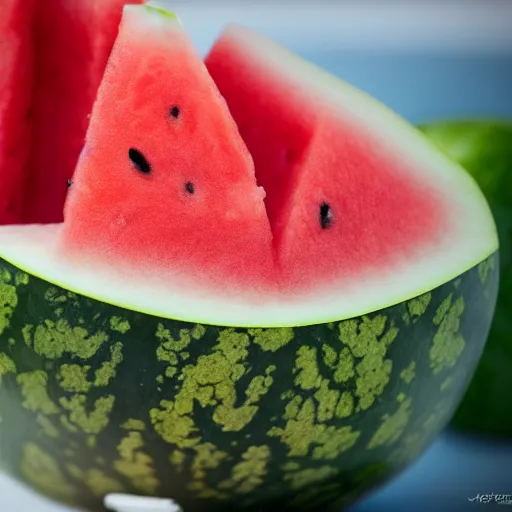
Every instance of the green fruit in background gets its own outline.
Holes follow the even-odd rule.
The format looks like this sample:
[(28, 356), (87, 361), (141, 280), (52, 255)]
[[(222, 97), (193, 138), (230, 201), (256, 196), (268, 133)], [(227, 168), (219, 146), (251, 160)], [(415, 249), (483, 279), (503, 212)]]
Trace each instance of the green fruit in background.
[(511, 404), (512, 382), (512, 122), (487, 120), (477, 121), (465, 120), (426, 123), (420, 127), (425, 134), (441, 149), (467, 169), (477, 181), (489, 202), (497, 224), (500, 242), (500, 288), (497, 307), (488, 342), (482, 358), (467, 394), (456, 414), (453, 423), (456, 427), (495, 434), (512, 435), (512, 409)]

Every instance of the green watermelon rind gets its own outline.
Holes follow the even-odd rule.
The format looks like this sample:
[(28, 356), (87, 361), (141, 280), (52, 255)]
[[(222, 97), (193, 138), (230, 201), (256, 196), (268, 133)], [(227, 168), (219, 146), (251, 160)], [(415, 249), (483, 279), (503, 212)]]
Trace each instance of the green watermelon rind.
[(3, 468), (43, 493), (64, 502), (100, 512), (105, 493), (116, 492), (173, 497), (186, 510), (202, 511), (311, 509), (316, 506), (336, 510), (400, 471), (420, 454), (452, 416), (479, 360), (493, 314), (498, 282), (498, 253), (462, 275), (415, 299), (368, 315), (338, 322), (292, 328), (256, 329), (205, 325), (158, 318), (103, 303), (55, 286), (0, 259), (0, 292), (3, 304), (0, 314), (0, 459)]
[(161, 2), (149, 1), (143, 5), (144, 9), (149, 12), (158, 14), (170, 19), (179, 20), (178, 16), (173, 12), (161, 6), (162, 4)]

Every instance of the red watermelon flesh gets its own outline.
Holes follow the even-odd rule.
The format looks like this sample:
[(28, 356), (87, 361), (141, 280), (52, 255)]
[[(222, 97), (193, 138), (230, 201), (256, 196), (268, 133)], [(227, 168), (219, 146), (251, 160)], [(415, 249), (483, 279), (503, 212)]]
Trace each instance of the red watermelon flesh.
[[(63, 220), (63, 208), (67, 191), (67, 180), (72, 176), (80, 151), (83, 146), (89, 116), (118, 28), (125, 0), (37, 0), (34, 29), (35, 45), (37, 50), (35, 70), (35, 84), (32, 101), (33, 141), (29, 166), (30, 178), (27, 193), (25, 219), (26, 223), (44, 223), (59, 222)], [(132, 4), (142, 0), (130, 0)]]
[(443, 203), (424, 180), (415, 179), (409, 162), (398, 152), (394, 152), (375, 134), (367, 132), (364, 124), (337, 105), (333, 105), (282, 65), (288, 59), (284, 49), (241, 27), (232, 26), (223, 33), (206, 59), (207, 68), (225, 99), (255, 162), (257, 180), (266, 190), (266, 206), (273, 234), (274, 249), (281, 272), (289, 283), (303, 287), (334, 277), (362, 276), (365, 271), (377, 268), (386, 271), (405, 260), (413, 261), (419, 251), (436, 242), (437, 235), (441, 233), (449, 216), (443, 210)]
[(195, 275), (200, 281), (220, 284), (225, 288), (236, 279), (251, 288), (271, 279), (272, 263), (271, 233), (264, 205), (264, 191), (257, 185), (252, 161), (225, 103), (196, 51), (179, 23), (150, 8), (127, 6), (116, 42), (93, 111), (84, 149), (76, 170), (66, 204), (62, 236), (63, 248), (68, 253), (100, 263), (115, 261), (117, 266), (129, 263), (129, 269), (154, 269), (161, 278), (165, 273)]
[(498, 248), (495, 227), (486, 200), (471, 176), (431, 145), (416, 129), (375, 100), (248, 29), (232, 26), (221, 36), (204, 65), (175, 17), (153, 5), (126, 6), (118, 37), (98, 93), (84, 147), (67, 197), (63, 223), (1, 227), (3, 254), (22, 268), (66, 289), (130, 309), (164, 317), (222, 325), (270, 327), (306, 324), (356, 316), (402, 302), (443, 284), (489, 256), (489, 247)]
[(2, 0), (0, 7), (0, 181), (1, 185), (0, 202), (0, 224), (10, 224), (23, 222), (23, 204), (27, 155), (27, 147), (29, 147), (31, 135), (30, 126), (30, 101), (32, 88), (33, 52), (34, 48), (31, 34), (33, 10), (33, 0)]
[[(58, 253), (91, 265), (94, 273), (121, 271), (122, 279), (129, 282), (132, 275), (156, 277), (168, 300), (176, 292), (174, 305), (181, 307), (184, 291), (206, 296), (214, 283), (222, 288), (208, 299), (221, 297), (224, 289), (236, 291), (236, 296), (263, 289), (269, 310), (279, 303), (275, 316), (282, 314), (282, 304), (296, 302), (313, 292), (317, 309), (334, 308), (342, 295), (352, 304), (385, 304), (426, 291), (449, 274), (474, 265), (474, 254), (481, 250), (479, 239), (489, 233), (489, 224), (473, 205), (483, 200), (476, 184), (409, 125), (378, 102), (248, 29), (232, 26), (218, 39), (204, 65), (177, 20), (149, 6), (126, 6), (120, 32), (95, 103), (85, 144), (67, 200)], [(199, 287), (182, 285), (194, 280)]]

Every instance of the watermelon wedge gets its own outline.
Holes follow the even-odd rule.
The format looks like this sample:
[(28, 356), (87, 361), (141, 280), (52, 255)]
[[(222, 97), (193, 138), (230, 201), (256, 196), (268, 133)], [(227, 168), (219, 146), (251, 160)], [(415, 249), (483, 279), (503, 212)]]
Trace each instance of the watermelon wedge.
[(20, 223), (23, 218), (23, 200), (25, 187), (27, 155), (26, 149), (30, 144), (31, 137), (30, 122), (30, 103), (33, 80), (33, 57), (34, 50), (32, 36), (33, 0), (3, 0), (0, 9), (0, 172), (0, 181), (2, 189), (0, 196), (0, 224)]
[[(35, 2), (34, 36), (36, 51), (34, 87), (31, 105), (33, 138), (29, 167), (29, 182), (26, 191), (25, 223), (40, 223), (61, 222), (63, 218), (63, 208), (67, 192), (67, 182), (72, 176), (80, 152), (83, 146), (90, 113), (113, 44), (116, 37), (123, 6), (128, 0), (45, 0)], [(133, 5), (142, 0), (130, 0)]]
[[(204, 289), (204, 279), (215, 278), (224, 287), (236, 277), (253, 288), (272, 268), (271, 234), (264, 204), (264, 191), (257, 186), (252, 161), (223, 100), (196, 51), (177, 21), (160, 23), (157, 15), (151, 45), (147, 44), (147, 27), (137, 22), (138, 10), (128, 10), (126, 25), (131, 27), (120, 34), (94, 108), (84, 151), (73, 179), (62, 232), (62, 245), (65, 252), (94, 259), (95, 268), (114, 258), (122, 266), (129, 263), (128, 272), (133, 271), (133, 263), (139, 268), (158, 269), (158, 280), (168, 269), (174, 281), (177, 274), (201, 276), (200, 286)], [(134, 247), (144, 248), (134, 260)], [(176, 63), (180, 65), (180, 74), (175, 71)], [(104, 168), (102, 176), (98, 176), (99, 168)]]
[(488, 335), (496, 301), (498, 281), (498, 240), (490, 208), (473, 179), (404, 121), (372, 99), (246, 28), (228, 27), (203, 64), (175, 15), (153, 3), (125, 7), (117, 39), (94, 106), (84, 147), (67, 198), (64, 223), (0, 227), (0, 417), (0, 465), (44, 494), (92, 511), (103, 511), (103, 497), (112, 492), (171, 498), (185, 510), (200, 512), (240, 510), (339, 510), (409, 465), (447, 423), (468, 386)]
[[(267, 192), (266, 205), (272, 229), (277, 259), (283, 271), (303, 286), (332, 279), (337, 290), (343, 280), (344, 287), (365, 276), (376, 288), (371, 290), (364, 288), (365, 300), (386, 288), (388, 298), (394, 295), (394, 286), (401, 288), (406, 280), (415, 291), (424, 286), (419, 282), (433, 284), (439, 281), (441, 268), (456, 272), (473, 265), (473, 254), (481, 251), (481, 237), (487, 238), (489, 231), (488, 219), (471, 205), (480, 194), (476, 187), (457, 172), (446, 172), (444, 161), (400, 120), (360, 92), (339, 81), (250, 30), (234, 25), (225, 30), (206, 59), (207, 68), (225, 99), (255, 162), (257, 180)], [(395, 279), (398, 270), (405, 281)], [(453, 188), (461, 192), (453, 197)]]

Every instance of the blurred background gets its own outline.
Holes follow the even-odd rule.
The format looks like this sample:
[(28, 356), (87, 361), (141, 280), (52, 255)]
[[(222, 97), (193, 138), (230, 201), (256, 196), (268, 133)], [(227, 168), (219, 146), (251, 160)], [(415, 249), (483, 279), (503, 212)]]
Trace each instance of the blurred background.
[(227, 22), (238, 22), (250, 25), (319, 65), (375, 96), (414, 123), (441, 117), (476, 116), (512, 117), (512, 3), (506, 0), (412, 1), (359, 1), (333, 0), (313, 2), (269, 1), (254, 2), (182, 0), (168, 3), (176, 6), (184, 23), (203, 55)]
[[(512, 2), (506, 0), (397, 2), (379, 1), (360, 1), (274, 2), (267, 0), (258, 2), (210, 1), (170, 1), (203, 55), (226, 22), (234, 21), (247, 24), (373, 95), (414, 123), (456, 117), (512, 118)], [(353, 508), (352, 512), (390, 511), (397, 512), (444, 510), (448, 511), (503, 510), (503, 505), (469, 500), (479, 495), (509, 494), (512, 501), (512, 443), (503, 439), (477, 437), (445, 432), (420, 460), (397, 479)], [(64, 509), (34, 496), (6, 478), (0, 476), (1, 512), (60, 512)], [(503, 407), (512, 408), (512, 397)]]

